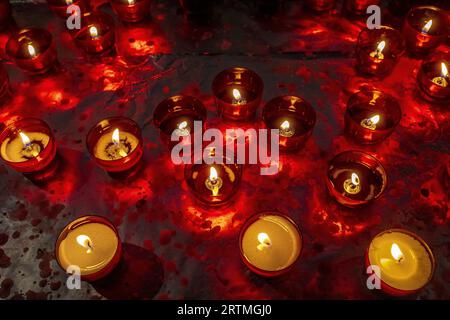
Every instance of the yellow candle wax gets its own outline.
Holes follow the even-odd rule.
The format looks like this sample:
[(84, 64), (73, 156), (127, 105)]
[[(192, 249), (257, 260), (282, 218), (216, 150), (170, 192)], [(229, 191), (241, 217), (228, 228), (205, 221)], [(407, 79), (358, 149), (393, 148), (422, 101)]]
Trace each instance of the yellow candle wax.
[(370, 264), (379, 266), (381, 274), (381, 281), (393, 288), (404, 291), (414, 291), (420, 289), (428, 283), (432, 276), (434, 269), (434, 260), (431, 250), (423, 240), (406, 230), (395, 229), (383, 232), (376, 236), (372, 241), (368, 250), (368, 259)]
[(112, 161), (120, 159), (125, 157), (129, 154), (135, 150), (139, 143), (138, 138), (132, 134), (128, 132), (122, 131), (115, 129), (115, 130), (107, 133), (101, 136), (97, 142), (94, 148), (94, 156), (101, 160)]
[(117, 263), (120, 252), (120, 241), (116, 231), (107, 221), (100, 217), (90, 216), (86, 216), (78, 219), (69, 224), (61, 233), (57, 243), (56, 254), (58, 262), (65, 271), (69, 266), (74, 265), (80, 267), (81, 276), (87, 277), (97, 275), (108, 269), (112, 269), (111, 266)]
[(257, 269), (262, 270), (262, 275), (270, 275), (270, 273), (278, 273), (289, 268), (298, 258), (300, 254), (302, 246), (302, 240), (297, 227), (289, 218), (276, 214), (261, 214), (257, 219), (252, 222), (242, 231), (241, 238), (241, 251), (244, 258), (249, 264)]
[(24, 162), (34, 158), (38, 156), (45, 148), (49, 144), (50, 137), (44, 133), (36, 132), (22, 132), (13, 137), (8, 137), (1, 143), (0, 149), (1, 157), (5, 160), (11, 162)]

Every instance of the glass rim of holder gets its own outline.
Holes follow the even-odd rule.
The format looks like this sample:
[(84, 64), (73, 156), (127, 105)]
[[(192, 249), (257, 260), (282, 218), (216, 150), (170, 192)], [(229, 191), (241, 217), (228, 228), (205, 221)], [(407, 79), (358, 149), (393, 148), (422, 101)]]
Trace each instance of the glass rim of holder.
[[(15, 134), (25, 128), (18, 125), (26, 123), (28, 125), (25, 127), (35, 126), (39, 126), (40, 129), (45, 129), (44, 133), (49, 136), (49, 141), (47, 145), (39, 154), (45, 153), (45, 157), (39, 157), (47, 160), (40, 162), (36, 156), (32, 159), (21, 162), (15, 162), (7, 160), (0, 156), (3, 161), (15, 170), (22, 173), (34, 173), (45, 169), (52, 163), (56, 156), (57, 146), (52, 130), (48, 124), (43, 120), (38, 118), (30, 117), (25, 117), (23, 118), (17, 119), (11, 122), (1, 130), (0, 135), (0, 144), (8, 137)], [(22, 169), (20, 164), (26, 163), (26, 168), (34, 168), (34, 170), (30, 170)]]
[(56, 260), (60, 268), (66, 271), (61, 262), (60, 261), (59, 248), (61, 243), (67, 236), (69, 232), (84, 224), (93, 223), (98, 223), (103, 224), (111, 228), (117, 237), (118, 241), (116, 252), (105, 268), (100, 271), (93, 273), (85, 275), (81, 275), (81, 278), (88, 281), (94, 281), (104, 277), (112, 272), (116, 268), (120, 261), (122, 257), (122, 244), (118, 230), (112, 222), (106, 217), (94, 214), (86, 214), (73, 219), (62, 228), (55, 242), (54, 251), (55, 260)]
[(395, 296), (401, 296), (410, 295), (416, 293), (420, 291), (428, 285), (435, 276), (436, 266), (436, 262), (435, 257), (433, 251), (426, 241), (421, 237), (417, 234), (409, 230), (402, 228), (390, 228), (379, 232), (372, 237), (369, 244), (366, 249), (365, 254), (365, 259), (366, 267), (370, 265), (369, 253), (370, 251), (371, 245), (374, 239), (387, 233), (393, 232), (402, 233), (407, 235), (419, 242), (421, 246), (423, 246), (427, 253), (430, 258), (432, 268), (427, 282), (419, 288), (412, 290), (404, 290), (395, 288), (391, 286), (385, 282), (380, 278), (384, 291), (389, 294)]
[[(264, 211), (257, 212), (248, 217), (242, 226), (239, 233), (239, 246), (241, 259), (248, 268), (253, 272), (261, 276), (270, 278), (275, 277), (282, 275), (286, 273), (290, 270), (294, 268), (295, 264), (299, 261), (302, 254), (304, 245), (303, 244), (304, 240), (303, 235), (299, 226), (291, 217), (276, 210), (262, 210)], [(248, 261), (244, 254), (243, 245), (243, 237), (249, 226), (256, 222), (259, 219), (265, 216), (278, 216), (285, 219), (293, 225), (299, 236), (300, 242), (300, 247), (298, 255), (295, 260), (286, 268), (274, 271), (269, 271), (261, 269), (255, 266)]]

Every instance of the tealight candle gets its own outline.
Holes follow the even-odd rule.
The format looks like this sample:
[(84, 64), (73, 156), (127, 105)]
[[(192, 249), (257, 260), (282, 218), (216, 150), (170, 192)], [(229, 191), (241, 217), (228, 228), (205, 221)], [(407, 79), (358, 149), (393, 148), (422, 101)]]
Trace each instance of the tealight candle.
[(71, 14), (72, 13), (67, 13), (67, 9), (72, 5), (76, 5), (80, 7), (81, 11), (82, 12), (86, 11), (89, 7), (89, 1), (81, 0), (46, 0), (50, 8), (55, 15), (63, 19), (67, 19)]
[(365, 15), (368, 7), (372, 5), (378, 5), (380, 1), (381, 0), (346, 0), (345, 3), (345, 8), (347, 12), (358, 16)]
[(273, 99), (266, 104), (263, 110), (263, 119), (267, 128), (272, 129), (279, 129), (279, 142), (281, 150), (290, 151), (297, 150), (303, 146), (312, 133), (316, 120), (316, 115), (315, 111), (309, 103), (300, 97), (294, 96), (282, 96)]
[(214, 94), (219, 113), (225, 120), (247, 120), (254, 117), (261, 100), (263, 89), (263, 81), (255, 72), (245, 68), (239, 68), (235, 68), (227, 69), (218, 74), (213, 81), (212, 88), (213, 94)]
[(306, 0), (305, 3), (306, 6), (310, 9), (317, 12), (321, 12), (328, 11), (334, 8), (336, 1), (337, 0)]
[(411, 294), (417, 292), (428, 284), (433, 275), (435, 267), (435, 261), (431, 250), (427, 244), (419, 237), (411, 232), (401, 229), (391, 229), (382, 232), (375, 236), (371, 242), (366, 254), (366, 268), (370, 265), (379, 267), (380, 273), (381, 289), (389, 294), (397, 296)]
[(404, 44), (401, 34), (396, 30), (389, 27), (383, 26), (378, 29), (363, 29), (358, 36), (358, 41), (356, 51), (356, 67), (361, 73), (371, 75), (380, 76), (384, 76), (390, 73), (397, 62), (398, 58), (404, 51)]
[(407, 48), (412, 54), (425, 54), (432, 51), (434, 49), (447, 38), (447, 19), (444, 12), (438, 8), (430, 6), (421, 6), (419, 7), (415, 7), (410, 10), (405, 20), (403, 27), (403, 36), (404, 36)]
[(401, 120), (401, 109), (396, 99), (389, 95), (376, 90), (359, 91), (350, 96), (345, 115), (345, 130), (347, 135), (355, 141), (362, 144), (370, 144), (379, 143), (390, 135)]
[(268, 212), (255, 215), (246, 222), (241, 230), (239, 242), (242, 259), (249, 269), (261, 276), (271, 277), (280, 275), (288, 271), (299, 258), (302, 248), (302, 237), (298, 228), (294, 221), (286, 216), (273, 212)]
[(207, 112), (202, 102), (195, 98), (188, 96), (178, 95), (167, 98), (160, 103), (155, 109), (153, 115), (153, 123), (160, 129), (161, 135), (160, 133), (161, 138), (170, 148), (179, 141), (173, 142), (171, 140), (172, 133), (181, 138), (190, 136), (189, 144), (193, 141), (194, 121), (205, 121), (207, 116)]
[(150, 0), (111, 0), (111, 5), (114, 11), (117, 15), (119, 19), (125, 22), (137, 22), (142, 20), (149, 15), (150, 5)]
[(87, 136), (87, 146), (91, 155), (99, 167), (103, 168), (107, 172), (113, 173), (129, 171), (133, 171), (137, 166), (142, 158), (143, 152), (141, 131), (139, 127), (133, 120), (122, 117), (112, 117), (101, 121), (94, 126), (89, 132)]
[(380, 196), (386, 187), (387, 181), (386, 173), (380, 162), (369, 154), (359, 151), (346, 151), (335, 156), (330, 162), (327, 174), (326, 184), (331, 195), (340, 203), (348, 207), (357, 207), (368, 203), (374, 200)]
[(449, 74), (450, 62), (450, 56), (446, 54), (432, 56), (430, 59), (423, 62), (418, 73), (418, 84), (423, 97), (429, 101), (447, 103), (450, 101), (450, 78)]
[(11, 35), (6, 44), (6, 53), (16, 64), (20, 68), (32, 74), (41, 74), (50, 70), (56, 64), (57, 57), (51, 33), (44, 29), (34, 28), (30, 28), (28, 29), (23, 29)]
[(234, 196), (238, 189), (240, 184), (242, 172), (242, 165), (234, 164), (226, 164), (225, 158), (222, 164), (205, 164), (207, 163), (186, 165), (185, 168), (185, 179), (189, 188), (197, 199), (203, 204), (210, 206), (218, 206), (226, 204)]
[(114, 49), (115, 39), (114, 22), (111, 16), (102, 12), (88, 12), (81, 15), (81, 27), (79, 30), (75, 29), (72, 32), (74, 39), (76, 45), (89, 55), (105, 55), (109, 53)]
[(0, 154), (3, 161), (16, 171), (27, 174), (44, 174), (47, 168), (51, 167), (56, 155), (56, 144), (51, 130), (47, 124), (41, 120), (33, 118), (25, 118), (17, 121), (10, 124), (4, 129), (0, 135)]
[(69, 266), (78, 266), (80, 269), (80, 275), (83, 280), (94, 281), (106, 276), (116, 267), (121, 257), (121, 250), (122, 246), (116, 229), (111, 222), (104, 218), (99, 216), (84, 216), (73, 221), (64, 228), (58, 237), (55, 248), (55, 256), (62, 269), (67, 270)]

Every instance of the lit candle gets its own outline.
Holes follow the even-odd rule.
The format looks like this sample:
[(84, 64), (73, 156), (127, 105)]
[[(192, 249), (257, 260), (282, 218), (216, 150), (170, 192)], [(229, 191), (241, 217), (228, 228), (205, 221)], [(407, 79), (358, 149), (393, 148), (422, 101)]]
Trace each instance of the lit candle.
[(111, 4), (114, 11), (120, 20), (127, 22), (136, 22), (140, 21), (144, 19), (149, 15), (150, 9), (150, 0), (111, 0)]
[(316, 115), (315, 111), (309, 103), (300, 97), (294, 96), (280, 96), (269, 101), (264, 107), (262, 116), (265, 124), (268, 129), (279, 129), (279, 146), (281, 151), (295, 151), (303, 147), (307, 140), (311, 136), (316, 120)]
[(263, 88), (263, 83), (261, 78), (254, 72), (245, 68), (232, 68), (223, 71), (217, 75), (213, 81), (212, 87), (219, 113), (224, 119), (231, 120), (247, 120), (254, 117), (261, 100)]
[(446, 104), (450, 101), (450, 79), (448, 69), (448, 61), (450, 61), (450, 55), (447, 53), (443, 53), (439, 54), (435, 54), (423, 62), (418, 73), (418, 84), (423, 97), (431, 102), (436, 102)]
[(6, 52), (11, 59), (15, 61), (16, 65), (23, 70), (32, 74), (41, 74), (46, 72), (53, 68), (56, 63), (57, 57), (51, 33), (44, 29), (34, 28), (23, 29), (11, 35), (6, 45)]
[(240, 249), (243, 260), (250, 270), (260, 275), (270, 277), (282, 274), (289, 270), (299, 258), (302, 248), (302, 238), (299, 230), (296, 224), (289, 218), (278, 213), (263, 213), (251, 217), (244, 225), (240, 234)]
[(34, 173), (44, 171), (54, 160), (56, 153), (56, 145), (51, 130), (46, 123), (38, 119), (30, 118), (25, 118), (12, 123), (4, 129), (0, 136), (0, 153), (2, 160), (6, 162), (9, 166), (19, 172), (26, 173)]
[(400, 33), (396, 30), (389, 27), (383, 26), (378, 29), (363, 29), (359, 34), (356, 52), (356, 66), (359, 71), (365, 74), (379, 76), (384, 76), (390, 73), (395, 65), (399, 56), (404, 52), (404, 42)]
[(445, 14), (441, 9), (430, 6), (421, 6), (419, 7), (415, 7), (410, 10), (405, 20), (403, 27), (403, 33), (406, 43), (406, 45), (409, 51), (414, 54), (425, 54), (430, 52), (446, 40), (446, 19)]
[(198, 200), (203, 204), (210, 206), (217, 206), (226, 204), (236, 193), (240, 185), (242, 170), (242, 165), (232, 164), (226, 164), (226, 159), (224, 159), (223, 164), (216, 164), (212, 165), (206, 164), (201, 164), (185, 165), (185, 178), (188, 186), (196, 198)]
[(141, 131), (137, 124), (130, 119), (119, 117), (115, 117), (100, 121), (97, 125), (92, 128), (88, 134), (87, 141), (89, 151), (98, 165), (108, 172), (123, 172), (135, 168), (142, 158), (142, 142)]
[(101, 278), (107, 275), (113, 270), (120, 260), (121, 254), (121, 243), (116, 229), (107, 219), (97, 216), (84, 216), (73, 221), (64, 228), (59, 236), (56, 244), (55, 253), (56, 258), (62, 269), (67, 270), (69, 266), (78, 266), (80, 269), (80, 274), (83, 280), (93, 281)]
[(402, 115), (400, 105), (396, 99), (389, 95), (377, 90), (362, 90), (351, 95), (347, 104), (345, 116), (345, 131), (347, 136), (356, 142), (362, 144), (373, 144), (378, 143), (387, 138), (394, 130), (399, 123)]
[(400, 229), (393, 229), (382, 232), (375, 236), (371, 242), (366, 254), (366, 265), (373, 265), (380, 268), (381, 289), (392, 295), (403, 295), (415, 293), (425, 286), (431, 279), (433, 275), (435, 266), (434, 258), (431, 250), (425, 242), (416, 235), (406, 230)]
[(107, 55), (114, 49), (115, 41), (114, 22), (112, 17), (102, 12), (86, 12), (82, 14), (81, 21), (81, 29), (75, 29), (71, 31), (76, 45), (89, 55)]
[(178, 95), (167, 98), (160, 103), (155, 109), (153, 115), (153, 123), (161, 130), (160, 135), (162, 141), (171, 149), (179, 141), (171, 141), (172, 133), (177, 137), (184, 138), (190, 136), (191, 139), (185, 142), (189, 144), (193, 141), (192, 137), (194, 125), (194, 121), (201, 121), (202, 123), (206, 120), (207, 112), (202, 102), (195, 98), (189, 96)]
[(375, 158), (366, 153), (358, 151), (348, 151), (339, 154), (333, 158), (330, 162), (327, 175), (327, 186), (332, 196), (340, 203), (349, 207), (357, 207), (368, 203), (379, 197), (385, 189), (387, 181), (385, 170)]

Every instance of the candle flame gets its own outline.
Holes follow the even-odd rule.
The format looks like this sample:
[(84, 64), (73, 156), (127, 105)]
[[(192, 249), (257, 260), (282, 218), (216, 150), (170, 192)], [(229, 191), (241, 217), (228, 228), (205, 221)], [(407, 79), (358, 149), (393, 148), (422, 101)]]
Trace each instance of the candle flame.
[(377, 124), (379, 122), (380, 118), (380, 117), (378, 114), (370, 118), (371, 123), (373, 124)]
[(85, 235), (78, 235), (76, 239), (79, 245), (87, 249), (87, 251), (86, 251), (88, 254), (92, 252), (92, 242), (89, 236)]
[(27, 147), (31, 144), (31, 140), (30, 139), (25, 133), (21, 132), (19, 132), (19, 134), (20, 136), (24, 146)]
[(360, 184), (359, 176), (355, 173), (352, 173), (351, 178), (351, 180), (352, 184), (356, 186)]
[(128, 4), (131, 5), (132, 5), (136, 2), (133, 0), (128, 0)]
[(213, 182), (217, 180), (218, 178), (218, 174), (215, 168), (213, 167), (210, 168), (210, 173), (209, 180)]
[(443, 61), (441, 64), (441, 73), (442, 77), (447, 77), (448, 75), (448, 70), (445, 63)]
[(239, 101), (239, 99), (240, 101), (242, 97), (240, 91), (237, 89), (233, 89), (232, 93), (234, 98)]
[(385, 41), (382, 41), (378, 43), (377, 47), (376, 51), (377, 49), (377, 53), (382, 53), (383, 49), (384, 50), (386, 43)]
[(95, 26), (91, 26), (89, 29), (89, 32), (92, 38), (96, 38), (98, 35), (98, 31), (96, 27)]
[(428, 33), (433, 23), (433, 21), (431, 18), (424, 26), (422, 29), (422, 33)]
[(187, 123), (188, 122), (184, 121), (182, 122), (178, 125), (178, 127), (181, 131), (182, 130), (186, 128), (187, 127)]
[(116, 143), (116, 145), (120, 143), (120, 132), (118, 128), (116, 128), (113, 132), (112, 136), (112, 140), (115, 145)]
[(399, 247), (396, 243), (393, 243), (391, 247), (391, 254), (394, 259), (399, 262), (403, 259), (403, 254)]
[(34, 45), (28, 44), (28, 51), (31, 57), (35, 57), (36, 56), (36, 52), (34, 47), (32, 46)]
[(281, 129), (285, 130), (290, 128), (290, 125), (288, 120), (285, 120), (280, 126)]
[(263, 233), (259, 233), (257, 237), (259, 244), (257, 245), (257, 249), (261, 251), (271, 246), (272, 244), (270, 238), (267, 233), (261, 232)]
[(66, 0), (66, 5), (71, 5), (73, 2), (73, 0)]

